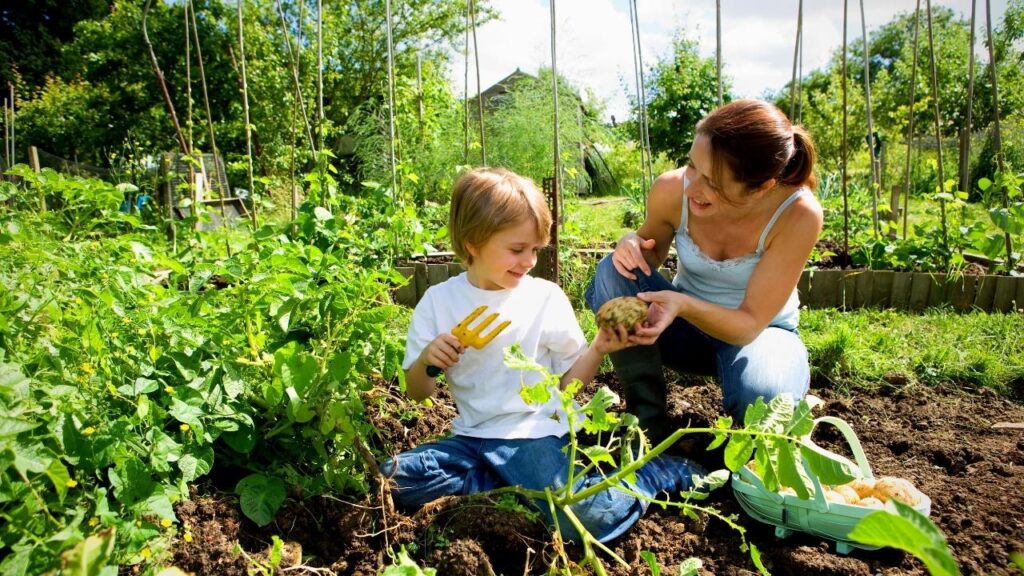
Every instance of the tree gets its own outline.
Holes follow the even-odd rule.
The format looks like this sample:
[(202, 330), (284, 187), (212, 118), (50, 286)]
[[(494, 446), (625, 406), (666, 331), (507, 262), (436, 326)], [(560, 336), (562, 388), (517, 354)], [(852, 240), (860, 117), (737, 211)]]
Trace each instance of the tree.
[(45, 84), (46, 78), (62, 68), (63, 63), (62, 48), (73, 39), (75, 26), (79, 21), (100, 18), (111, 9), (112, 0), (20, 0), (7, 3), (0, 10), (0, 86), (6, 87), (8, 82), (14, 82), (20, 77), (26, 88), (40, 88)]
[[(650, 145), (654, 153), (666, 153), (671, 158), (678, 161), (688, 154), (696, 123), (717, 106), (717, 83), (715, 59), (699, 57), (697, 42), (679, 32), (674, 39), (672, 53), (669, 57), (660, 59), (647, 76), (647, 104)], [(732, 100), (730, 82), (723, 81), (723, 97), (726, 103)], [(635, 106), (633, 114), (638, 115), (638, 110)]]

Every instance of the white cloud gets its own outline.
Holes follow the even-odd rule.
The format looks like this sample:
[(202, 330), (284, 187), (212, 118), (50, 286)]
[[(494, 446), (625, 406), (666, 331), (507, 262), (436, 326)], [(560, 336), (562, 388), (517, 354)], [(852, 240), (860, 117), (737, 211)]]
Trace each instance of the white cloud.
[[(634, 94), (634, 72), (627, 0), (556, 0), (557, 70), (579, 86), (589, 88), (608, 103), (607, 113), (622, 119), (629, 115), (627, 93)], [(734, 93), (740, 96), (761, 96), (765, 91), (781, 89), (791, 78), (797, 19), (798, 0), (722, 0), (722, 50), (724, 73), (732, 79)], [(550, 5), (547, 0), (493, 0), (492, 5), (502, 14), (498, 20), (481, 25), (477, 32), (482, 88), (486, 88), (519, 68), (530, 74), (551, 64), (550, 29)], [(713, 58), (716, 46), (715, 0), (638, 0), (643, 58), (647, 67), (669, 54), (673, 34), (680, 29), (698, 41), (701, 55)], [(803, 74), (825, 66), (831, 54), (842, 45), (842, 1), (804, 0)], [(897, 13), (913, 11), (917, 0), (863, 0), (868, 32), (890, 21)], [(861, 41), (860, 2), (849, 0), (848, 44)], [(934, 0), (931, 5), (948, 7), (968, 18), (972, 0)], [(454, 85), (461, 94), (465, 61), (457, 54), (452, 71)], [(993, 0), (993, 21), (999, 23), (1006, 8), (1006, 0)], [(978, 37), (984, 30), (984, 1), (978, 0)], [(471, 53), (469, 89), (476, 92), (475, 71)]]

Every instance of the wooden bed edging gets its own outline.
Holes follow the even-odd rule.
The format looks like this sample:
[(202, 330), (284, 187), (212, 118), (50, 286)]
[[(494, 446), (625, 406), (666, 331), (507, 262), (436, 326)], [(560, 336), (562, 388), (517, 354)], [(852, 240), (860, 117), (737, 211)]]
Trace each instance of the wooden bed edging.
[[(811, 308), (835, 308), (842, 309), (873, 308), (917, 311), (947, 305), (958, 311), (978, 310), (988, 312), (1021, 313), (1024, 308), (1024, 277), (986, 275), (980, 276), (954, 276), (938, 273), (899, 272), (879, 270), (820, 270), (808, 269), (803, 272), (798, 284), (801, 304)], [(397, 271), (410, 281), (395, 290), (395, 303), (413, 307), (429, 286), (440, 283), (463, 272), (462, 264), (452, 263), (416, 263), (411, 266), (400, 266)], [(660, 272), (668, 278), (670, 272), (664, 269)]]

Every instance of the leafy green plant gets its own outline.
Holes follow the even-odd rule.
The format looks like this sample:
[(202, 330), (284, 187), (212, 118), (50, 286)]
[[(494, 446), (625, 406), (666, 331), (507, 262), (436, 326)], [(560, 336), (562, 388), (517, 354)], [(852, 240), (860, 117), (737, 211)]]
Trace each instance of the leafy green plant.
[(932, 576), (958, 576), (960, 571), (949, 549), (947, 541), (939, 529), (925, 516), (911, 507), (897, 500), (891, 500), (895, 513), (889, 510), (874, 512), (864, 517), (849, 535), (852, 540), (868, 545), (877, 546), (889, 546), (903, 550), (913, 555), (922, 561)]
[[(600, 576), (607, 572), (596, 551), (601, 551), (623, 566), (629, 565), (589, 533), (572, 511), (572, 506), (604, 490), (627, 490), (622, 482), (634, 482), (636, 471), (686, 434), (716, 432), (727, 435), (732, 432), (725, 428), (681, 429), (656, 446), (650, 447), (634, 416), (627, 414), (620, 415), (607, 411), (617, 400), (615, 394), (605, 387), (601, 389), (583, 406), (577, 409), (573, 399), (583, 385), (575, 380), (564, 389), (560, 389), (558, 377), (550, 374), (541, 366), (523, 355), (517, 345), (506, 350), (505, 362), (510, 368), (538, 372), (543, 377), (537, 383), (523, 387), (521, 394), (526, 402), (546, 403), (554, 393), (558, 397), (568, 417), (569, 443), (567, 449), (571, 466), (565, 484), (560, 489), (528, 490), (518, 487), (500, 488), (493, 492), (514, 492), (534, 503), (546, 503), (558, 527), (557, 512), (566, 517), (581, 537), (584, 550), (583, 564), (588, 565)], [(740, 534), (742, 549), (749, 552), (754, 563), (762, 573), (767, 573), (760, 560), (759, 550), (745, 540), (745, 529), (737, 523), (735, 517), (723, 515), (712, 507), (697, 504), (708, 497), (709, 492), (724, 485), (730, 476), (726, 470), (720, 470), (697, 480), (694, 489), (681, 493), (679, 501), (650, 500), (656, 504), (678, 508), (689, 517), (696, 519), (699, 512), (717, 518)], [(603, 479), (584, 488), (576, 486), (578, 480), (591, 471), (602, 471)], [(552, 564), (551, 571), (569, 570), (573, 563), (561, 552)], [(582, 446), (577, 435), (577, 427), (597, 436), (597, 445)]]
[(410, 557), (403, 546), (399, 551), (392, 556), (393, 564), (384, 569), (382, 576), (436, 576), (436, 570), (428, 567), (422, 568)]

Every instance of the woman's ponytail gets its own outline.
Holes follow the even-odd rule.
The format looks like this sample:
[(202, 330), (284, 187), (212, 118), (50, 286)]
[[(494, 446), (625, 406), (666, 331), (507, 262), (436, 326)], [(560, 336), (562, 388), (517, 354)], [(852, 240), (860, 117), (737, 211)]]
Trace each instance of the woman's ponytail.
[(813, 142), (803, 126), (793, 125), (793, 141), (794, 149), (793, 154), (780, 175), (776, 179), (781, 183), (796, 186), (806, 186), (815, 191), (817, 185), (817, 181), (814, 171), (816, 160), (816, 153)]

